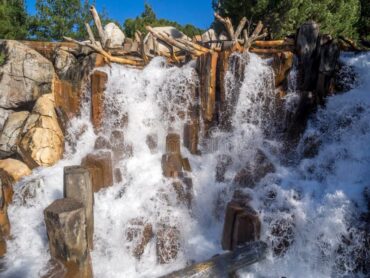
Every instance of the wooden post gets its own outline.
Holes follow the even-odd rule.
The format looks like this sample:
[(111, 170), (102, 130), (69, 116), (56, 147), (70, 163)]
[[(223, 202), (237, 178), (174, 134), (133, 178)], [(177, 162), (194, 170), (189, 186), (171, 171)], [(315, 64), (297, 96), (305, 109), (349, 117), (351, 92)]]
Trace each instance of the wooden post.
[(91, 76), (91, 103), (92, 107), (91, 116), (92, 123), (95, 129), (95, 130), (99, 130), (102, 126), (104, 114), (104, 92), (105, 90), (108, 77), (106, 73), (104, 72), (98, 71), (94, 71), (94, 72)]
[(66, 277), (81, 278), (88, 278), (92, 277), (92, 272), (87, 240), (86, 235), (86, 226), (85, 209), (82, 203), (70, 198), (64, 198), (55, 201), (44, 210), (44, 216), (49, 242), (50, 253), (52, 257), (62, 262), (67, 270)]
[(236, 201), (232, 201), (228, 203), (226, 211), (224, 226), (222, 238), (222, 246), (224, 250), (234, 250), (239, 245), (243, 244), (247, 242), (255, 241), (259, 239), (261, 230), (261, 224), (257, 214), (250, 206), (245, 206)]
[(197, 69), (200, 81), (200, 93), (201, 107), (203, 119), (211, 123), (214, 117), (216, 97), (216, 76), (218, 55), (217, 51), (212, 53), (207, 53), (199, 57), (197, 61)]
[(64, 198), (71, 198), (82, 203), (85, 209), (86, 227), (86, 236), (88, 244), (89, 249), (93, 249), (93, 237), (94, 225), (93, 210), (94, 198), (93, 194), (91, 178), (90, 174), (88, 170), (79, 166), (64, 167)]
[(209, 260), (191, 265), (181, 270), (176, 271), (170, 274), (162, 276), (161, 278), (202, 278), (225, 277), (229, 277), (236, 271), (241, 268), (245, 267), (262, 260), (266, 257), (267, 251), (267, 244), (260, 241), (249, 243), (239, 248), (232, 252), (228, 252), (224, 254), (215, 256), (210, 259)]
[(92, 180), (92, 184), (93, 192), (97, 192), (104, 188), (108, 187), (113, 185), (113, 174), (112, 159), (111, 152), (107, 151), (108, 152), (101, 152), (94, 154), (90, 154), (85, 157), (82, 161), (81, 166), (89, 170)]

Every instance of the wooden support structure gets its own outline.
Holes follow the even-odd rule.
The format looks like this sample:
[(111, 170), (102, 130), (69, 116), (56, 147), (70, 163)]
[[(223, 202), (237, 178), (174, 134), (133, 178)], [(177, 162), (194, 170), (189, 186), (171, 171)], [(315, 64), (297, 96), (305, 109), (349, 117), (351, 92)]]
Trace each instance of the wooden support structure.
[(255, 241), (247, 244), (230, 252), (215, 256), (210, 259), (209, 260), (191, 265), (181, 270), (176, 271), (167, 275), (162, 276), (161, 278), (203, 278), (226, 277), (231, 277), (237, 270), (253, 264), (262, 260), (266, 257), (267, 253), (267, 244), (263, 242), (259, 241)]
[(108, 77), (108, 76), (105, 72), (99, 71), (94, 71), (92, 75), (91, 76), (91, 107), (91, 117), (92, 123), (96, 131), (99, 131), (102, 126), (103, 122), (104, 110), (104, 93)]

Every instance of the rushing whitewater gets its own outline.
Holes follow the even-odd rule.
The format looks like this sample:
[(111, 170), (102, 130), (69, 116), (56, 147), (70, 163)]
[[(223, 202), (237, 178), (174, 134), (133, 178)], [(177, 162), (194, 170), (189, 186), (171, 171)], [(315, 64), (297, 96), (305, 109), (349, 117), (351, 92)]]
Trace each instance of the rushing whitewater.
[[(165, 149), (165, 137), (170, 130), (181, 134), (187, 120), (186, 109), (194, 101), (191, 88), (198, 83), (192, 62), (180, 68), (167, 66), (164, 59), (155, 58), (143, 71), (116, 65), (102, 69), (109, 75), (106, 93), (105, 114), (102, 133), (96, 135), (90, 123), (89, 99), (83, 105), (81, 116), (70, 123), (64, 159), (51, 168), (35, 170), (33, 175), (16, 184), (14, 202), (9, 209), (9, 216), (12, 227), (12, 239), (8, 241), (8, 249), (5, 259), (5, 270), (1, 275), (5, 277), (38, 277), (44, 273), (49, 259), (48, 245), (42, 211), (54, 200), (63, 197), (63, 167), (80, 164), (83, 157), (94, 150), (95, 142), (109, 142), (113, 150), (113, 165), (116, 176), (115, 185), (95, 194), (94, 218), (94, 250), (91, 254), (95, 277), (156, 277), (222, 252), (220, 241), (222, 232), (225, 205), (232, 197), (234, 189), (233, 180), (238, 171), (261, 151), (273, 163), (275, 170), (259, 181), (253, 189), (247, 188), (243, 192), (251, 197), (251, 203), (260, 215), (262, 223), (262, 239), (269, 244), (271, 251), (266, 260), (240, 272), (242, 277), (337, 277), (359, 271), (358, 253), (365, 262), (370, 260), (369, 250), (364, 249), (365, 231), (361, 229), (361, 213), (367, 211), (363, 193), (366, 186), (370, 186), (370, 54), (341, 56), (346, 64), (354, 67), (359, 77), (358, 86), (346, 93), (329, 97), (326, 106), (318, 110), (309, 121), (307, 128), (291, 158), (287, 162), (283, 140), (275, 134), (276, 120), (274, 77), (268, 62), (253, 54), (239, 57), (246, 63), (242, 84), (236, 85), (235, 74), (231, 68), (226, 77), (226, 98), (235, 100), (232, 110), (230, 130), (214, 129), (210, 137), (201, 136), (200, 149), (202, 156), (192, 155), (182, 146), (181, 153), (189, 159), (192, 167), (193, 197), (191, 208), (178, 202), (170, 180), (162, 176), (161, 159)], [(178, 252), (173, 261), (165, 265), (157, 262), (155, 238), (150, 240), (139, 260), (132, 254), (138, 240), (128, 240), (129, 228), (135, 228), (138, 222), (151, 224), (154, 234), (163, 224), (178, 229)], [(294, 109), (299, 95), (296, 91), (296, 71), (292, 70), (285, 104), (287, 109)], [(216, 167), (220, 157), (232, 158), (223, 182), (216, 182)], [(148, 135), (157, 142), (157, 150), (153, 151), (147, 145)], [(307, 150), (307, 142), (314, 142), (314, 148)]]

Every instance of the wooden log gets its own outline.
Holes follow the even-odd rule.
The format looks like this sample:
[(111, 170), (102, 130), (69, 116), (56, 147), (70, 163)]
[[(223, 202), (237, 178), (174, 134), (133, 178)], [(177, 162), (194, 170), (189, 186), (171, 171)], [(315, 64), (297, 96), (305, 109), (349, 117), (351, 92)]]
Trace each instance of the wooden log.
[(288, 47), (294, 47), (295, 43), (294, 40), (274, 40), (264, 41), (260, 41), (256, 40), (258, 41), (254, 41), (252, 45), (253, 47), (266, 48), (271, 48)]
[(214, 117), (216, 97), (216, 78), (218, 55), (217, 51), (212, 53), (207, 53), (199, 57), (197, 61), (197, 71), (200, 78), (200, 93), (201, 107), (203, 119), (211, 123)]
[(93, 213), (94, 198), (92, 186), (92, 181), (90, 173), (88, 170), (79, 166), (70, 166), (64, 168), (64, 198), (71, 198), (82, 203), (85, 209), (86, 227), (86, 234), (88, 246), (89, 250), (93, 249), (94, 218)]
[(129, 65), (137, 67), (141, 67), (145, 65), (143, 61), (139, 61), (128, 59), (123, 57), (119, 57), (113, 56), (103, 49), (101, 46), (86, 42), (80, 42), (71, 38), (67, 37), (63, 37), (66, 41), (73, 42), (79, 45), (89, 47), (104, 57), (107, 63), (116, 63), (120, 64)]
[(260, 54), (270, 55), (283, 52), (288, 50), (280, 49), (273, 49), (275, 48), (267, 49), (268, 48), (264, 49), (263, 49), (251, 47), (250, 49), (249, 47), (249, 52), (253, 53)]
[(106, 36), (105, 32), (102, 26), (100, 18), (98, 13), (94, 6), (91, 6), (90, 8), (90, 12), (93, 18), (95, 24), (97, 28), (100, 39), (101, 46), (104, 48), (106, 44), (107, 39)]
[(176, 47), (187, 52), (191, 53), (192, 55), (199, 56), (203, 54), (204, 53), (200, 51), (195, 49), (192, 47), (188, 46), (181, 42), (175, 39), (174, 39), (167, 35), (162, 32), (158, 32), (154, 30), (151, 26), (146, 26), (146, 29), (155, 37), (161, 41), (162, 41), (174, 47)]
[(231, 21), (230, 18), (226, 17), (226, 18), (221, 17), (218, 13), (214, 13), (215, 18), (223, 24), (231, 40), (234, 41), (235, 39), (235, 34), (233, 26)]
[(191, 265), (185, 268), (163, 276), (160, 278), (205, 278), (224, 277), (228, 277), (232, 274), (239, 269), (250, 265), (260, 261), (266, 257), (267, 253), (267, 244), (260, 241), (249, 243), (231, 252), (229, 252), (219, 255), (213, 257), (209, 260)]
[(49, 246), (51, 257), (61, 261), (67, 270), (66, 277), (88, 278), (92, 277), (92, 272), (86, 234), (86, 225), (85, 210), (83, 204), (73, 199), (66, 198), (64, 199), (60, 199), (55, 201), (44, 210), (44, 218), (46, 226), (47, 234), (49, 241)]

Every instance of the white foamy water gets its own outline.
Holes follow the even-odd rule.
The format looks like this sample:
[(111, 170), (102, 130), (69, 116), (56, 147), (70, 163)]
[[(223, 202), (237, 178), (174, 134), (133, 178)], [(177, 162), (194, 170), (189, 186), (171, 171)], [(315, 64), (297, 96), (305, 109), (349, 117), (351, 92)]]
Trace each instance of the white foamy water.
[[(32, 176), (17, 184), (15, 200), (8, 210), (12, 228), (12, 240), (8, 240), (8, 252), (5, 259), (7, 271), (0, 274), (5, 277), (40, 277), (49, 258), (48, 245), (43, 217), (43, 209), (56, 199), (62, 197), (64, 166), (79, 164), (86, 154), (93, 151), (96, 138), (101, 135), (113, 145), (113, 169), (120, 169), (123, 179), (112, 186), (95, 194), (94, 216), (95, 220), (94, 247), (92, 254), (94, 277), (156, 277), (185, 266), (189, 263), (206, 259), (222, 251), (220, 245), (225, 205), (232, 197), (234, 175), (247, 163), (251, 162), (259, 148), (273, 163), (277, 171), (260, 180), (254, 189), (244, 189), (252, 198), (252, 205), (260, 214), (262, 222), (262, 237), (274, 251), (285, 245), (289, 247), (278, 256), (271, 253), (265, 261), (239, 272), (244, 277), (337, 277), (353, 270), (355, 265), (353, 253), (363, 245), (362, 232), (355, 227), (360, 214), (365, 208), (362, 191), (370, 182), (370, 54), (343, 57), (346, 63), (354, 66), (361, 79), (358, 87), (347, 93), (329, 98), (326, 107), (321, 109), (312, 118), (296, 151), (298, 158), (287, 166), (282, 163), (284, 156), (280, 151), (281, 142), (266, 132), (273, 130), (274, 106), (273, 74), (267, 63), (251, 53), (242, 85), (236, 88), (232, 86), (233, 75), (230, 71), (227, 76), (227, 97), (237, 93), (238, 98), (232, 118), (231, 131), (215, 131), (209, 139), (201, 138), (201, 156), (192, 155), (182, 146), (182, 155), (189, 158), (193, 170), (190, 176), (193, 180), (193, 199), (191, 209), (178, 201), (170, 180), (162, 177), (161, 158), (165, 148), (165, 136), (170, 131), (182, 133), (188, 106), (192, 104), (192, 87), (197, 84), (192, 63), (180, 68), (166, 66), (163, 59), (156, 58), (142, 71), (116, 65), (104, 69), (109, 75), (106, 93), (106, 113), (102, 133), (95, 135), (89, 121), (88, 103), (84, 104), (81, 117), (73, 120), (69, 128), (69, 138), (64, 159), (51, 168), (36, 170)], [(139, 239), (128, 240), (128, 233), (140, 223), (151, 224), (154, 235), (165, 225), (179, 230), (179, 253), (170, 264), (158, 264), (156, 254), (156, 235), (150, 240), (139, 260), (132, 255)], [(215, 170), (219, 155), (231, 157), (231, 164), (222, 183), (215, 180)], [(304, 147), (303, 138), (314, 138), (319, 142), (317, 152), (309, 158), (303, 158)], [(43, 182), (32, 191), (35, 197), (23, 201), (22, 197), (25, 184), (40, 177)], [(158, 140), (157, 152), (151, 152), (146, 143), (148, 134)], [(343, 237), (352, 239), (349, 245), (343, 245)]]

